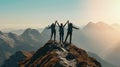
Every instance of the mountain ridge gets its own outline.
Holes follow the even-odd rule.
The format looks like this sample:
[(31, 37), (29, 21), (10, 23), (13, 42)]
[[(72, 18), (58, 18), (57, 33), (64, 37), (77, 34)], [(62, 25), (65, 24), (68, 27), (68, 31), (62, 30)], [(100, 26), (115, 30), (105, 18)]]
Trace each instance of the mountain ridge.
[(82, 49), (78, 48), (74, 45), (70, 44), (64, 44), (64, 47), (61, 47), (59, 43), (52, 41), (48, 41), (44, 46), (37, 50), (37, 52), (28, 60), (23, 61), (20, 63), (20, 67), (34, 67), (38, 66), (43, 67), (49, 66), (47, 67), (70, 67), (68, 66), (75, 67), (86, 66), (90, 66), (101, 67), (101, 66), (100, 62), (99, 62), (93, 58), (88, 56), (87, 52)]
[[(16, 37), (16, 33), (14, 36), (14, 33), (5, 33), (1, 31), (0, 35), (0, 55), (1, 61), (5, 56), (7, 60), (8, 58), (8, 57), (17, 51), (20, 50), (28, 50), (26, 51), (30, 50), (28, 51), (34, 50), (34, 51), (40, 47), (42, 44), (42, 47), (44, 43), (46, 43), (50, 36), (50, 30), (45, 29), (42, 33), (39, 34), (42, 36), (38, 37), (41, 39), (38, 40), (40, 44), (39, 45), (38, 43), (36, 48), (36, 43), (32, 43), (32, 45), (28, 39), (27, 42), (28, 40), (28, 44), (25, 40), (24, 42), (25, 39), (22, 38), (21, 35), (17, 35)], [(117, 36), (118, 34), (111, 33), (110, 35), (109, 31), (107, 34), (105, 30), (104, 32), (104, 29), (100, 31), (98, 30), (96, 34), (96, 32), (92, 32), (92, 35), (89, 35), (91, 31), (92, 30), (86, 31), (84, 32), (82, 28), (81, 31), (74, 30), (73, 33), (74, 31), (73, 36), (73, 43), (77, 46), (84, 49), (92, 52), (96, 52), (97, 55), (99, 55), (98, 53), (102, 50), (104, 49), (101, 49), (101, 45), (105, 45), (103, 47), (107, 48), (106, 45), (112, 45), (110, 44), (119, 39), (115, 39), (120, 36)], [(56, 38), (58, 41), (59, 36), (57, 32), (57, 38)], [(31, 41), (31, 42), (35, 41), (36, 42), (34, 39), (32, 40)], [(31, 36), (30, 36), (26, 38), (31, 38)], [(66, 30), (65, 28), (65, 32), (66, 34)], [(1, 39), (1, 37), (2, 37), (4, 38)], [(106, 37), (104, 38), (103, 37), (103, 36)], [(102, 39), (101, 40), (101, 37), (102, 38), (104, 39)], [(107, 38), (106, 41), (105, 38)], [(95, 41), (98, 40), (100, 41)], [(98, 43), (93, 43), (96, 42)], [(100, 38), (98, 38), (99, 36)], [(113, 31), (114, 33), (114, 30)], [(28, 34), (29, 36), (29, 33)], [(102, 42), (104, 43), (101, 43)], [(15, 47), (16, 46), (18, 47)], [(14, 52), (13, 51), (14, 49)]]
[(100, 30), (98, 31), (105, 30), (115, 30), (113, 27), (103, 22), (93, 23), (94, 22), (89, 22), (86, 26), (85, 25), (83, 29), (88, 30), (86, 29), (96, 30)]
[[(37, 30), (33, 29), (28, 29), (30, 30), (26, 29), (25, 31), (30, 31), (30, 35), (31, 35), (33, 36), (29, 36), (29, 33), (25, 34), (28, 35), (26, 39), (25, 36), (15, 34), (11, 32), (7, 33), (3, 33), (1, 30), (0, 35), (0, 60), (1, 58), (0, 62), (2, 62), (0, 65), (13, 54), (17, 51), (23, 50), (28, 51), (33, 51), (34, 50), (35, 51), (38, 47), (39, 45), (40, 47), (40, 42), (41, 36), (40, 38), (41, 35)], [(31, 33), (32, 30), (33, 33)], [(31, 37), (31, 42), (30, 40)]]

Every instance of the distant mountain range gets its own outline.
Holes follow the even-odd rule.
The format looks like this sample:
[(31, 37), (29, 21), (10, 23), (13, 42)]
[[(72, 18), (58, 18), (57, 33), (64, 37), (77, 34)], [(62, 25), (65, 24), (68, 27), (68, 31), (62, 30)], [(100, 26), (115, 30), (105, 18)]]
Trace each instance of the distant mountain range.
[[(3, 30), (3, 32), (7, 33), (11, 32), (17, 34), (17, 35), (21, 35), (25, 30), (26, 29), (18, 29), (14, 30)], [(43, 30), (43, 28), (37, 28), (39, 29), (35, 29), (37, 30), (41, 33)]]
[[(91, 22), (87, 24), (80, 32), (81, 33), (77, 35), (78, 34), (74, 32), (75, 39), (72, 40), (75, 40), (77, 38), (76, 35), (79, 36), (80, 35), (76, 41), (72, 41), (77, 44), (81, 43), (79, 44), (82, 44), (77, 46), (83, 47), (83, 48), (88, 50), (89, 51), (96, 53), (98, 55), (102, 56), (104, 59), (105, 60), (117, 66), (118, 67), (120, 66), (119, 61), (120, 63), (120, 54), (118, 53), (120, 50), (119, 51), (120, 47), (119, 48), (120, 40), (120, 31), (113, 26), (103, 23), (104, 22), (94, 23)], [(107, 66), (105, 67), (109, 67), (111, 66)], [(103, 56), (104, 54), (104, 58)]]
[(2, 62), (6, 59), (10, 57), (8, 56), (10, 56), (17, 51), (23, 50), (28, 51), (34, 51), (38, 49), (41, 45), (40, 43), (41, 37), (41, 35), (37, 30), (28, 28), (28, 29), (25, 30), (23, 34), (19, 35), (12, 33), (6, 33), (0, 32), (0, 57), (1, 61), (0, 59), (1, 63), (2, 65)]
[(19, 62), (28, 58), (32, 57), (32, 53), (31, 52), (23, 51), (17, 51), (16, 53), (11, 56), (10, 57), (9, 59), (5, 60), (5, 61), (2, 66), (3, 67), (19, 67), (19, 63), (18, 65)]
[[(114, 52), (114, 51), (109, 53), (111, 54), (107, 55), (106, 54), (110, 52), (105, 50), (107, 49), (111, 50), (109, 48), (109, 46), (117, 45), (115, 44), (120, 43), (120, 32), (114, 28), (115, 27), (109, 25), (102, 22), (96, 23), (90, 22), (81, 29), (79, 30), (74, 30), (73, 33), (73, 39), (72, 43), (79, 47), (84, 49), (88, 51), (96, 54), (100, 56), (105, 55), (104, 60), (108, 60), (105, 62), (109, 61), (113, 61), (114, 62), (110, 62), (113, 64), (107, 63), (110, 64), (112, 67), (112, 64), (119, 65), (118, 61), (120, 61), (120, 60), (116, 61), (115, 61), (108, 59), (108, 58), (110, 55), (113, 60), (118, 53), (117, 52), (118, 50)], [(13, 32), (7, 33), (1, 32), (0, 30), (0, 57), (1, 61), (0, 59), (0, 64), (2, 64), (4, 60), (9, 58), (12, 54), (16, 53), (16, 51), (21, 51), (19, 50), (26, 51), (35, 51), (40, 47), (44, 45), (50, 38), (50, 30), (45, 28), (41, 33), (36, 29), (33, 29), (29, 28), (25, 30), (23, 30), (23, 33), (19, 34), (14, 34)], [(59, 33), (57, 30), (57, 39), (59, 42)], [(65, 27), (65, 37), (66, 35), (67, 30)], [(56, 27), (57, 29), (58, 31), (58, 27)], [(120, 47), (116, 48), (119, 49), (119, 48)], [(115, 48), (110, 48), (113, 49)], [(120, 58), (120, 57), (116, 57), (119, 58)]]

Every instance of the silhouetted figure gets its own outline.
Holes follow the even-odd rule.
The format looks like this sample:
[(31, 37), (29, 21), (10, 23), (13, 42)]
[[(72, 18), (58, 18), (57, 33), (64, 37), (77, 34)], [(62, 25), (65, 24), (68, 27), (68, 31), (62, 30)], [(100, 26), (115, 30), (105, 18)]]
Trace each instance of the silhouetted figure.
[(53, 23), (46, 29), (51, 29), (51, 35), (50, 39), (51, 41), (54, 34), (54, 42), (56, 39), (56, 27), (55, 29), (56, 25), (57, 20), (56, 22), (55, 20), (55, 23)]
[(68, 22), (66, 22), (63, 26), (63, 23), (59, 24), (60, 23), (56, 22), (57, 23), (59, 27), (59, 31), (60, 43), (62, 42), (63, 44), (64, 38), (64, 28)]
[[(67, 35), (66, 36), (65, 43), (67, 40), (68, 36), (70, 36), (70, 43), (71, 45), (72, 37), (73, 28), (76, 29), (80, 29), (74, 26), (73, 25), (72, 23), (68, 23)], [(69, 21), (68, 20), (68, 22), (69, 22)]]

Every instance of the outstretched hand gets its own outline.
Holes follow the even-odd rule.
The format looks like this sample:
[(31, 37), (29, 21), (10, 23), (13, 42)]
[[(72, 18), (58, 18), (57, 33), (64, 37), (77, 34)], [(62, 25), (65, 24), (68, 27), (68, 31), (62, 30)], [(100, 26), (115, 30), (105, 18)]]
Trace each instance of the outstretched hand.
[(64, 24), (64, 28), (66, 25), (67, 24), (69, 24), (69, 20)]
[(56, 19), (55, 23), (58, 23)]
[(79, 30), (79, 28), (74, 26), (73, 27), (73, 28)]
[(75, 29), (79, 30), (81, 29), (77, 28)]
[(55, 24), (58, 24), (56, 25), (60, 26), (57, 20), (56, 19)]
[(69, 20), (66, 22), (69, 23)]

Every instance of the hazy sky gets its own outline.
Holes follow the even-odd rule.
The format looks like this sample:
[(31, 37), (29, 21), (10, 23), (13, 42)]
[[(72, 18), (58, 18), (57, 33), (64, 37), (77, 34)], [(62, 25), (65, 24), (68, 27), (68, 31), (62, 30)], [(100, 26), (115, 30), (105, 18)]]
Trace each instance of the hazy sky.
[(31, 27), (35, 28), (39, 28), (44, 27), (53, 22), (56, 20), (57, 20), (64, 23), (68, 20), (69, 20), (75, 24), (79, 26), (88, 23), (90, 21), (96, 22), (101, 21), (103, 21), (107, 23), (119, 23), (120, 21), (120, 0), (0, 0), (0, 28), (3, 29), (13, 28), (15, 29)]

